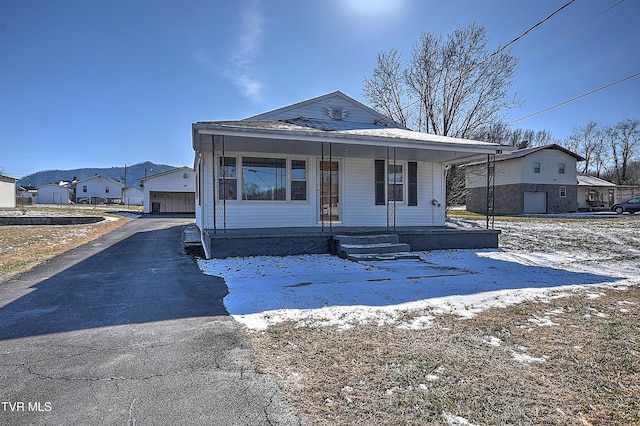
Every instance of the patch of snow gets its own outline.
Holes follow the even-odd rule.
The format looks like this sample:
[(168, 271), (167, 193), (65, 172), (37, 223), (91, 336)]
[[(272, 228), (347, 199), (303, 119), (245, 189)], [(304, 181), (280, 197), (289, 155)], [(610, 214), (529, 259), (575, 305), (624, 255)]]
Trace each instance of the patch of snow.
[(495, 346), (496, 347), (501, 346), (502, 342), (502, 340), (494, 336), (491, 336), (487, 339), (489, 340), (484, 340), (483, 342), (491, 346)]
[[(558, 229), (558, 224), (550, 222), (500, 223), (506, 238), (505, 249), (471, 250), (448, 250), (419, 252), (421, 261), (409, 260), (354, 262), (329, 255), (316, 255), (273, 257), (266, 256), (205, 260), (198, 260), (203, 273), (223, 277), (230, 291), (223, 301), (229, 313), (249, 330), (263, 330), (278, 323), (290, 321), (296, 326), (335, 326), (341, 329), (348, 329), (362, 323), (394, 326), (400, 329), (412, 330), (430, 327), (438, 315), (451, 314), (468, 319), (490, 308), (501, 308), (528, 301), (549, 302), (554, 299), (571, 295), (577, 290), (588, 290), (587, 298), (596, 298), (602, 295), (601, 287), (621, 290), (640, 283), (636, 259), (623, 256), (603, 257), (575, 244), (569, 244), (557, 233), (564, 233), (568, 238), (575, 235), (576, 230)], [(531, 226), (547, 234), (559, 235), (555, 242), (542, 246), (531, 238)], [(556, 325), (551, 316), (565, 314), (564, 308), (557, 308), (530, 322), (543, 326)], [(609, 228), (595, 231), (599, 239), (608, 238), (613, 232)], [(486, 342), (493, 345), (498, 344), (499, 339)], [(596, 312), (587, 315), (606, 315)]]
[(528, 319), (528, 321), (535, 324), (539, 326), (552, 326), (559, 325), (558, 323), (554, 323), (549, 317), (545, 317), (539, 318), (541, 317), (534, 317), (536, 318), (532, 318)]
[(446, 424), (450, 426), (474, 426), (474, 424), (464, 418), (445, 411), (442, 414), (442, 421)]
[(526, 364), (538, 362), (545, 362), (546, 360), (545, 358), (541, 357), (535, 357), (525, 354), (514, 352), (512, 350), (511, 354), (514, 359), (518, 362)]

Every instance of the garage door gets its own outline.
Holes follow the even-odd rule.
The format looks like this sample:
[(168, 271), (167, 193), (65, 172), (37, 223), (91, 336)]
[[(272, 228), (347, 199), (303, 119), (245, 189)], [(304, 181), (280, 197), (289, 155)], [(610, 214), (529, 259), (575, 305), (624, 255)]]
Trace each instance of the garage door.
[(524, 192), (524, 213), (547, 213), (547, 192)]
[(171, 213), (195, 213), (195, 192), (169, 192), (151, 191), (150, 196), (151, 212), (156, 214)]

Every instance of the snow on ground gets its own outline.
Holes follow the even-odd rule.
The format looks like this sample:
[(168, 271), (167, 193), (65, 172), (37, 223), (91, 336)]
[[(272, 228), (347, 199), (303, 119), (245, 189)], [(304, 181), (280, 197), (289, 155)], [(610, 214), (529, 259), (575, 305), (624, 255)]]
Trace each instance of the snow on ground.
[[(611, 250), (586, 249), (570, 239), (585, 234), (579, 224), (561, 224), (546, 222), (504, 222), (500, 249), (478, 250), (449, 250), (420, 252), (421, 260), (374, 261), (357, 263), (329, 255), (313, 255), (278, 257), (263, 256), (198, 261), (203, 273), (223, 277), (230, 290), (224, 302), (229, 313), (250, 330), (264, 330), (270, 325), (285, 321), (293, 321), (299, 326), (315, 326), (332, 325), (347, 328), (359, 323), (391, 324), (400, 328), (427, 328), (436, 315), (447, 313), (469, 318), (491, 307), (503, 307), (529, 300), (547, 300), (565, 295), (573, 290), (589, 288), (588, 297), (598, 297), (599, 286), (622, 288), (640, 283), (636, 273), (639, 250), (621, 245), (625, 237), (637, 242), (637, 225), (632, 236), (619, 224), (611, 223), (590, 227), (589, 236), (606, 244), (619, 243)], [(562, 312), (550, 311), (546, 317), (530, 319), (533, 326), (550, 326), (554, 324), (553, 316)], [(535, 362), (525, 356), (517, 358), (522, 362)], [(550, 234), (550, 238), (535, 238)]]

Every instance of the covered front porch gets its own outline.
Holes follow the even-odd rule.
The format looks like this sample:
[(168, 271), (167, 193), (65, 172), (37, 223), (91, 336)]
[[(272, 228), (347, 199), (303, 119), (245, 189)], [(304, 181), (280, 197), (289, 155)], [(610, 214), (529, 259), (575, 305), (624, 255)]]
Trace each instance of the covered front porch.
[(371, 226), (362, 227), (326, 226), (322, 227), (247, 228), (222, 230), (206, 229), (202, 231), (202, 242), (206, 245), (205, 249), (211, 258), (221, 258), (241, 256), (255, 256), (264, 255), (279, 256), (313, 254), (337, 254), (338, 248), (336, 244), (340, 236), (350, 235), (363, 236), (386, 235), (397, 235), (400, 243), (408, 245), (411, 251), (423, 251), (441, 249), (477, 249), (498, 247), (499, 230), (461, 228), (449, 226), (404, 226), (392, 228)]

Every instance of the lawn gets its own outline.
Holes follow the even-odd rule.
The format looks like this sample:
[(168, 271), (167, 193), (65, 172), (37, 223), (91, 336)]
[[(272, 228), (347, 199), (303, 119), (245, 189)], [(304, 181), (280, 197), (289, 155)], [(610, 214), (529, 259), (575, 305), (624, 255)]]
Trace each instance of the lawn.
[[(393, 424), (424, 425), (621, 425), (640, 424), (640, 283), (637, 273), (640, 262), (640, 217), (562, 218), (496, 218), (496, 228), (502, 230), (500, 250), (424, 252), (419, 273), (376, 264), (359, 265), (329, 257), (253, 258), (201, 261), (201, 268), (207, 273), (224, 276), (231, 291), (224, 302), (253, 344), (262, 370), (276, 378), (307, 425)], [(484, 226), (484, 221), (464, 217), (465, 226)], [(412, 285), (416, 296), (406, 300)], [(464, 291), (465, 287), (479, 289), (477, 293)]]
[[(18, 209), (0, 209), (0, 216), (104, 216), (106, 220), (93, 224), (85, 225), (57, 225), (41, 226), (37, 225), (9, 226), (0, 226), (0, 282), (27, 270), (44, 261), (96, 238), (109, 232), (125, 223), (130, 219), (121, 215), (113, 214), (114, 206), (92, 207), (68, 206), (61, 207), (55, 206), (40, 206), (36, 205)], [(129, 212), (137, 213), (139, 209), (124, 209)]]

